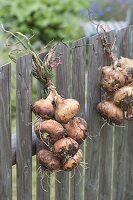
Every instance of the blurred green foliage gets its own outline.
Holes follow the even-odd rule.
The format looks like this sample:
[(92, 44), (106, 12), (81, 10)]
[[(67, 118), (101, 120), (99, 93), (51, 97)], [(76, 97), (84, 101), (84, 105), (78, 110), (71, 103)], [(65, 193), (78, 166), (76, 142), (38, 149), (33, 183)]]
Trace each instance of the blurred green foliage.
[(48, 43), (47, 42), (52, 40), (53, 39), (57, 41), (58, 40), (68, 40), (77, 38), (83, 35), (83, 33), (81, 30), (80, 23), (82, 18), (80, 14), (80, 9), (84, 8), (88, 9), (89, 3), (89, 1), (79, 0), (75, 1), (67, 0), (37, 0), (39, 1), (33, 0), (1, 0), (0, 13), (0, 22), (4, 24), (6, 28), (11, 30), (14, 31), (19, 31), (23, 33), (24, 34), (31, 33), (30, 29), (32, 29), (36, 36), (37, 36), (37, 40), (39, 40), (44, 43)]

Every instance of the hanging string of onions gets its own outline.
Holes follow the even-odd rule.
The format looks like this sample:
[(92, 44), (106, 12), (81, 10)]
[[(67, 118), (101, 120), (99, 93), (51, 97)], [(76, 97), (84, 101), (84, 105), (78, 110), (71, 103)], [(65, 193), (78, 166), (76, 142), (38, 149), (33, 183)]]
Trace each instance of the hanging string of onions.
[(120, 59), (116, 59), (113, 53), (113, 49), (111, 47), (106, 49), (106, 46), (109, 46), (108, 42), (107, 44), (107, 39), (105, 35), (105, 31), (104, 27), (101, 27), (104, 32), (103, 37), (104, 43), (104, 47), (108, 55), (111, 60), (111, 65), (102, 67), (102, 75), (100, 85), (104, 92), (104, 100), (103, 100), (97, 105), (97, 109), (100, 114), (107, 122), (108, 123), (118, 125), (122, 124), (125, 118), (127, 120), (132, 120), (133, 118), (133, 60), (128, 58), (121, 57)]
[(80, 105), (78, 101), (74, 99), (66, 99), (61, 97), (55, 87), (51, 80), (53, 75), (52, 72), (52, 68), (56, 68), (61, 64), (61, 60), (60, 55), (56, 57), (55, 54), (55, 46), (51, 47), (42, 61), (33, 48), (28, 37), (19, 32), (13, 33), (4, 29), (4, 26), (3, 29), (4, 31), (10, 35), (7, 41), (7, 46), (11, 46), (11, 39), (16, 40), (16, 45), (21, 45), (24, 49), (15, 49), (10, 52), (9, 56), (15, 63), (17, 58), (18, 52), (22, 54), (25, 53), (31, 53), (33, 62), (32, 69), (32, 73), (35, 78), (41, 83), (47, 95), (47, 98), (38, 100), (32, 104), (32, 110), (35, 115), (39, 118), (34, 126), (34, 130), (39, 140), (45, 144), (49, 149), (42, 148), (37, 154), (37, 158), (41, 165), (43, 169), (51, 172), (57, 170), (71, 171), (79, 165), (83, 157), (82, 152), (80, 149), (80, 146), (87, 136), (87, 124), (85, 120), (79, 117), (76, 117), (80, 109)]

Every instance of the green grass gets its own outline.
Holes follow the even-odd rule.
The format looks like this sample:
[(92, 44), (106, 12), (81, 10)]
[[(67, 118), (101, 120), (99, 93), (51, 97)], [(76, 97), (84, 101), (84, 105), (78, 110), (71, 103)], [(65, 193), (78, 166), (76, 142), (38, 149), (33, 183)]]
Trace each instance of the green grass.
[(14, 200), (18, 199), (16, 197), (16, 165), (12, 167), (12, 192), (13, 200)]

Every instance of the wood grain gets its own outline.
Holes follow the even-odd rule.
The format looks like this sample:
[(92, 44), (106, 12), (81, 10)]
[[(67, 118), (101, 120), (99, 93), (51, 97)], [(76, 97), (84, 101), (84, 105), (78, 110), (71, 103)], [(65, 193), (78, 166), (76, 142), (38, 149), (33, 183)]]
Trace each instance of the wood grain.
[[(92, 135), (92, 141), (88, 141), (86, 149), (86, 161), (88, 164), (89, 168), (86, 172), (85, 177), (85, 200), (94, 199), (92, 200), (100, 199), (98, 200), (111, 199), (111, 188), (112, 156), (112, 140), (113, 136), (112, 131), (112, 127), (106, 125), (102, 130), (99, 137), (99, 132), (102, 125), (105, 123), (99, 115), (96, 109), (97, 104), (100, 102), (102, 95), (100, 88), (101, 70), (102, 67), (107, 64), (110, 64), (108, 57), (103, 50), (103, 48), (100, 37), (96, 35), (96, 36), (89, 38), (89, 63), (88, 67), (87, 96), (87, 118), (89, 130), (90, 135)], [(110, 32), (109, 35), (107, 33), (107, 38), (108, 42), (112, 42), (113, 36), (113, 32)]]
[[(86, 58), (86, 38), (83, 38), (72, 43), (72, 98), (73, 98), (79, 101), (80, 105), (80, 111), (78, 114), (79, 117), (85, 118), (85, 76)], [(79, 166), (78, 169), (75, 170), (75, 174), (73, 178), (71, 179), (70, 194), (70, 199), (73, 200), (82, 200), (83, 192), (82, 194), (83, 188), (83, 167)], [(82, 150), (82, 151), (84, 150), (83, 145), (80, 147)], [(74, 172), (70, 173), (73, 174)]]
[[(128, 126), (127, 141), (126, 159), (126, 180), (125, 195), (125, 199), (133, 199), (133, 189), (132, 191), (133, 185), (133, 146), (132, 141), (131, 137), (132, 139), (133, 129), (133, 121), (129, 121), (131, 122), (128, 122)], [(125, 57), (126, 56), (133, 59), (133, 26), (129, 26), (127, 29), (128, 32), (127, 37), (127, 44), (128, 52), (126, 55), (127, 50), (126, 48), (124, 49), (125, 53)]]
[[(57, 68), (56, 81), (56, 85), (58, 93), (66, 98), (69, 97), (70, 81), (70, 51), (69, 44), (67, 44), (67, 46), (63, 44), (59, 44), (57, 48), (57, 53), (60, 54), (60, 53), (62, 54), (61, 56), (62, 64)], [(62, 183), (60, 183), (56, 182), (55, 189), (55, 200), (69, 200), (69, 174), (66, 172), (58, 172), (56, 175), (56, 179)]]
[(94, 136), (93, 141), (87, 140), (86, 151), (86, 157), (85, 162), (88, 163), (88, 167), (89, 167), (85, 172), (85, 182), (84, 199), (87, 200), (96, 200), (98, 196), (99, 176), (98, 178), (99, 172), (99, 137), (94, 137), (99, 134), (98, 133), (100, 129), (101, 125), (101, 121), (100, 117), (97, 113), (96, 107), (99, 101), (100, 101), (100, 97), (101, 93), (99, 85), (100, 77), (100, 71), (98, 70), (101, 65), (102, 67), (102, 61), (100, 57), (101, 55), (101, 46), (99, 46), (100, 41), (97, 35), (89, 39), (89, 54), (87, 70), (88, 77), (87, 78), (87, 111), (86, 117), (88, 125), (89, 133), (90, 135)]
[[(100, 136), (100, 145), (99, 149), (100, 153), (99, 158), (99, 194), (98, 196), (99, 200), (104, 200), (108, 199), (109, 200), (111, 199), (112, 188), (112, 160), (113, 142), (113, 133), (114, 127), (110, 125), (106, 124), (101, 131)], [(110, 65), (111, 64), (110, 61), (108, 54), (102, 52), (101, 50), (101, 54), (100, 58), (102, 61), (102, 66)], [(115, 32), (113, 31), (106, 33), (107, 42), (112, 45), (113, 43), (114, 45), (115, 37)], [(103, 121), (102, 123), (104, 124), (105, 122)]]
[(12, 165), (11, 142), (11, 121), (10, 117), (11, 112), (10, 93), (10, 88), (11, 70), (11, 66), (10, 64), (6, 64), (0, 68), (0, 199), (3, 200), (11, 200), (12, 198)]
[[(117, 200), (126, 200), (133, 199), (132, 186), (133, 188), (133, 178), (132, 174), (133, 172), (132, 168), (133, 160), (133, 146), (131, 143), (131, 139), (133, 131), (133, 124), (132, 122), (128, 123), (126, 120), (123, 126), (125, 127), (119, 127), (115, 129), (114, 148), (114, 165), (113, 186), (113, 190), (112, 199)], [(122, 56), (130, 58), (133, 58), (133, 49), (132, 45), (133, 39), (133, 26), (128, 26), (130, 27), (120, 30), (117, 36), (117, 49), (118, 57)]]
[(32, 59), (31, 55), (27, 55), (23, 57), (21, 57), (17, 60), (16, 77), (16, 120), (17, 128), (16, 126), (17, 138), (16, 158), (17, 162), (17, 199), (22, 200), (31, 200), (32, 198), (32, 131), (31, 120), (32, 122), (31, 113), (31, 104), (32, 98), (31, 77), (32, 63)]

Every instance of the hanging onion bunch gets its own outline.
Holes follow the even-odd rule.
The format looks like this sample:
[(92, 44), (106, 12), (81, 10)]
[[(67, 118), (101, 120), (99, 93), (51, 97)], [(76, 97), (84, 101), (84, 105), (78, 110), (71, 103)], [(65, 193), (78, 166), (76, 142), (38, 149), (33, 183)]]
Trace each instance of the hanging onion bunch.
[[(69, 99), (71, 98), (66, 99), (61, 97), (56, 90), (55, 86), (53, 84), (49, 79), (49, 75), (45, 74), (46, 80), (43, 84), (47, 85), (47, 94), (48, 94), (47, 98), (38, 100), (32, 104), (32, 111), (39, 119), (34, 126), (34, 130), (39, 140), (45, 144), (49, 148), (49, 152), (44, 150), (38, 152), (38, 159), (41, 165), (45, 168), (50, 171), (57, 170), (66, 170), (69, 164), (69, 170), (74, 168), (78, 166), (82, 158), (82, 152), (78, 153), (80, 145), (84, 141), (87, 136), (87, 124), (85, 120), (79, 117), (76, 117), (79, 111), (80, 107), (79, 102), (75, 99)], [(60, 61), (55, 63), (51, 62), (52, 58), (54, 54), (54, 49), (51, 49), (48, 53), (44, 60), (45, 65), (49, 67), (49, 66), (56, 67), (62, 62)], [(41, 74), (36, 74), (41, 78)], [(40, 78), (35, 76), (40, 82)], [(41, 73), (45, 73), (44, 69)], [(77, 154), (76, 159), (75, 158), (76, 153)], [(65, 166), (66, 163), (66, 168)]]
[[(87, 136), (87, 124), (85, 120), (79, 117), (76, 117), (80, 109), (80, 105), (78, 101), (74, 99), (66, 99), (61, 97), (56, 90), (51, 81), (48, 85), (47, 90), (48, 95), (46, 99), (41, 99), (32, 104), (32, 111), (39, 119), (34, 126), (34, 130), (39, 140), (49, 147), (49, 152), (44, 150), (38, 152), (38, 159), (41, 165), (48, 170), (52, 171), (56, 169), (56, 165), (52, 168), (51, 163), (54, 163), (56, 157), (56, 162), (58, 170), (67, 170), (71, 170), (77, 167), (82, 159), (82, 154), (81, 150), (79, 151), (80, 144), (84, 141)], [(60, 161), (60, 166), (58, 161)], [(47, 164), (49, 160), (49, 165)]]
[(97, 105), (97, 109), (101, 116), (108, 122), (112, 124), (120, 125), (124, 120), (124, 119), (129, 120), (133, 120), (133, 60), (128, 58), (121, 57), (118, 61), (114, 62), (114, 64), (110, 66), (106, 66), (102, 68), (101, 88), (102, 88), (105, 93), (106, 98), (101, 102)]
[(35, 51), (30, 42), (30, 38), (23, 34), (19, 32), (13, 33), (4, 29), (4, 26), (3, 29), (9, 36), (7, 42), (7, 46), (13, 46), (15, 41), (16, 47), (17, 45), (23, 49), (14, 49), (9, 53), (9, 57), (15, 62), (17, 61), (18, 53), (19, 51), (19, 56), (26, 54), (31, 54), (32, 58), (32, 74), (40, 83), (42, 87), (44, 92), (48, 96), (44, 99), (40, 99), (33, 103), (31, 107), (34, 114), (36, 115), (37, 119), (36, 123), (34, 125), (34, 130), (39, 140), (44, 143), (47, 148), (42, 148), (37, 154), (37, 158), (40, 164), (45, 171), (50, 171), (61, 170), (68, 171), (72, 170), (78, 166), (83, 158), (82, 151), (80, 150), (80, 146), (83, 142), (87, 136), (87, 124), (85, 120), (79, 117), (76, 117), (79, 111), (80, 107), (79, 102), (75, 99), (66, 99), (61, 97), (56, 90), (54, 85), (51, 80), (53, 76), (52, 69), (57, 67), (62, 64), (61, 60), (60, 55), (55, 54), (56, 45), (51, 47), (50, 50), (47, 45), (45, 48), (46, 50), (44, 58), (42, 60), (40, 57)]
[[(79, 110), (80, 106), (78, 101), (74, 99), (66, 99), (61, 97), (53, 87), (52, 87), (49, 94), (47, 98), (36, 101), (32, 106), (33, 111), (35, 115), (41, 118), (36, 122), (34, 126), (34, 130), (36, 134), (40, 141), (41, 141), (49, 147), (49, 154), (45, 149), (38, 152), (38, 159), (41, 165), (42, 166), (51, 171), (56, 170), (56, 165), (52, 167), (50, 163), (54, 163), (56, 157), (56, 163), (58, 167), (58, 170), (63, 170), (68, 171), (72, 170), (78, 166), (83, 156), (81, 150), (79, 150), (80, 146), (87, 137), (87, 125), (86, 121), (82, 118), (76, 116)], [(49, 162), (48, 164), (48, 160), (50, 160)]]

